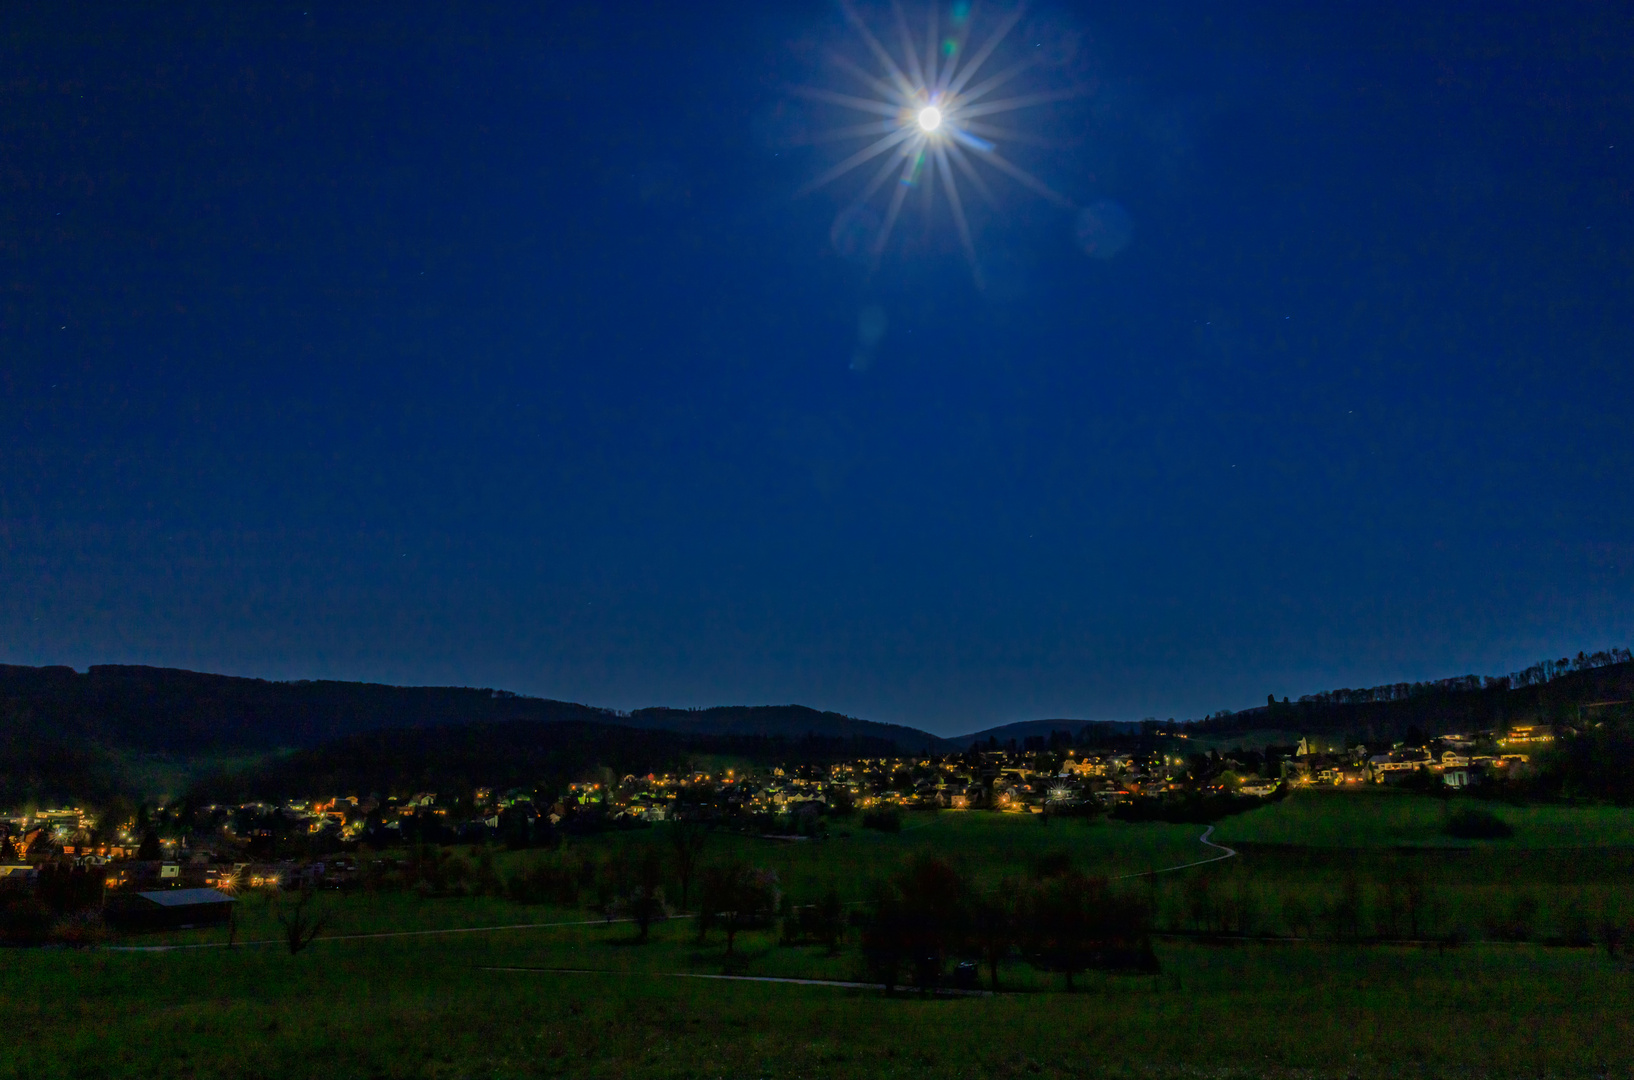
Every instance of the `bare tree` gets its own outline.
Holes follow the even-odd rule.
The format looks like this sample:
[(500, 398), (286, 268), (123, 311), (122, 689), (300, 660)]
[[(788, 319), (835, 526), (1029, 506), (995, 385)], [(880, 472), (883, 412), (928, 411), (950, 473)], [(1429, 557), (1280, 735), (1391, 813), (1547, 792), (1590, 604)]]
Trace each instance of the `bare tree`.
[(314, 903), (314, 891), (309, 887), (303, 886), (294, 907), (290, 911), (278, 910), (277, 920), (283, 928), (286, 943), (291, 955), (297, 954), (313, 941), (328, 923), (328, 913), (317, 909)]

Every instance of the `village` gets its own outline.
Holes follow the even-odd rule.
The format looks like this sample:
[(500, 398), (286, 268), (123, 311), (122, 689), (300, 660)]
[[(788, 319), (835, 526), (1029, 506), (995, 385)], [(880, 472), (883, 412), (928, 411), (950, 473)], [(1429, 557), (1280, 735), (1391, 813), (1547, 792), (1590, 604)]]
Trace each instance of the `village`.
[(126, 803), (99, 811), (78, 807), (21, 809), (0, 820), (0, 890), (66, 889), (101, 894), (112, 924), (135, 929), (221, 920), (231, 899), (245, 890), (346, 889), (358, 881), (360, 855), (419, 845), (458, 844), (520, 848), (554, 845), (564, 836), (678, 820), (702, 822), (787, 841), (819, 840), (853, 819), (866, 828), (895, 829), (906, 811), (983, 812), (1048, 816), (1132, 815), (1190, 798), (1235, 801), (1238, 809), (1296, 787), (1413, 785), (1425, 790), (1461, 790), (1524, 778), (1555, 732), (1540, 725), (1452, 735), (1382, 746), (1331, 744), (1310, 736), (1293, 745), (1190, 752), (1186, 733), (1167, 731), (1154, 748), (1102, 752), (1072, 745), (1069, 732), (940, 756), (866, 758), (823, 765), (725, 768), (719, 771), (591, 777), (555, 789), (331, 794), (319, 799), (132, 810)]

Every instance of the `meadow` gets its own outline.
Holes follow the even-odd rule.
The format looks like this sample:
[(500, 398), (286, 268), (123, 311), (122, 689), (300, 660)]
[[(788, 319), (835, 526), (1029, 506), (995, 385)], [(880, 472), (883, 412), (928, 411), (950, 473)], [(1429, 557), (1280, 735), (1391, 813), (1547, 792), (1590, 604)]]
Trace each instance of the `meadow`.
[[(193, 945), (168, 951), (10, 950), (0, 954), (0, 1006), (8, 1020), (0, 1076), (286, 1077), (1159, 1076), (1634, 1075), (1634, 973), (1590, 934), (1583, 945), (1549, 944), (1568, 893), (1587, 905), (1629, 904), (1630, 853), (1612, 842), (1569, 850), (1528, 845), (1520, 828), (1512, 841), (1463, 847), (1244, 843), (1241, 857), (1119, 884), (1146, 893), (1155, 907), (1160, 974), (1088, 974), (1067, 994), (1059, 976), (1009, 960), (998, 996), (924, 997), (908, 992), (746, 980), (788, 978), (864, 981), (854, 931), (838, 948), (782, 944), (774, 927), (742, 932), (729, 959), (718, 931), (700, 944), (693, 918), (662, 921), (640, 945), (630, 924), (599, 919), (583, 906), (521, 905), (500, 897), (428, 897), (405, 891), (324, 896), (331, 921), (320, 939), (295, 956), (276, 943), (278, 897), (245, 896), (234, 948), (220, 929), (131, 939), (121, 945)], [(738, 855), (776, 873), (797, 903), (832, 886), (855, 909), (873, 877), (890, 873), (916, 852), (940, 852), (988, 883), (1021, 877), (1062, 853), (1089, 872), (1118, 877), (1208, 857), (1196, 827), (949, 813), (911, 817), (898, 835), (853, 829), (850, 836), (795, 844), (717, 834), (705, 859)], [(1225, 842), (1259, 827), (1282, 837), (1286, 817), (1310, 816), (1316, 838), (1358, 826), (1389, 836), (1411, 812), (1387, 801), (1301, 805), (1298, 797), (1221, 824)], [(1392, 874), (1421, 877), (1440, 920), (1409, 944), (1376, 930)], [(1533, 893), (1539, 899), (1527, 937), (1486, 940), (1481, 913)], [(1357, 900), (1359, 923), (1286, 927), (1288, 898), (1311, 907)], [(599, 856), (662, 839), (662, 828), (573, 841)], [(1588, 810), (1583, 829), (1617, 837), (1619, 811)], [(502, 874), (551, 855), (514, 851), (496, 857)], [(383, 937), (347, 936), (521, 925), (527, 928)]]
[[(1634, 809), (1611, 806), (1571, 806), (1552, 804), (1514, 805), (1468, 798), (1440, 799), (1389, 787), (1363, 786), (1358, 790), (1326, 788), (1296, 789), (1290, 797), (1254, 812), (1222, 820), (1216, 832), (1221, 842), (1351, 849), (1403, 848), (1444, 848), (1512, 850), (1634, 847)], [(1459, 807), (1475, 807), (1497, 816), (1515, 829), (1512, 837), (1472, 843), (1449, 836), (1444, 830), (1448, 815)]]

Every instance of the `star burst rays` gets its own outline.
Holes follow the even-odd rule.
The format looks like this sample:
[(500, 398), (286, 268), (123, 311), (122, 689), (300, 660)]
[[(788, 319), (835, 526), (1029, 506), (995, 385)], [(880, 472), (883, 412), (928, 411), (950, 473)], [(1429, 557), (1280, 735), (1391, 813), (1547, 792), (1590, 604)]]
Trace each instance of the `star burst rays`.
[(850, 92), (811, 86), (793, 88), (802, 97), (875, 118), (823, 132), (812, 141), (865, 140), (864, 145), (802, 186), (798, 194), (810, 193), (867, 166), (872, 170), (861, 191), (840, 216), (855, 215), (889, 188), (884, 215), (868, 244), (876, 267), (909, 198), (917, 191), (929, 216), (940, 194), (946, 201), (961, 246), (979, 287), (982, 280), (962, 187), (966, 185), (992, 207), (998, 205), (982, 171), (998, 173), (1065, 209), (1074, 207), (1070, 200), (999, 152), (998, 141), (1039, 142), (1035, 136), (993, 124), (991, 117), (1081, 96), (1082, 90), (1071, 88), (1015, 93), (1014, 83), (1041, 62), (1034, 49), (1006, 65), (993, 60), (1026, 11), (1019, 6), (997, 17), (978, 40), (971, 34), (980, 14), (972, 3), (957, 0), (945, 14), (935, 2), (927, 10), (920, 39), (899, 1), (891, 0), (892, 27), (882, 39), (849, 0), (839, 0), (847, 21), (860, 37), (877, 68), (874, 72), (835, 52), (828, 59), (848, 79)]

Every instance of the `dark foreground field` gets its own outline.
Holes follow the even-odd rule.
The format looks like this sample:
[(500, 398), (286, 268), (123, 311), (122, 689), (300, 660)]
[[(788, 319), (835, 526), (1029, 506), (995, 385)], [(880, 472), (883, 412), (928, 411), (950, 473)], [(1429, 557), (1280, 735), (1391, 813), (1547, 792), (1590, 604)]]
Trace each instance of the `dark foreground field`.
[[(1382, 801), (1291, 803), (1231, 822), (1230, 832), (1275, 837), (1226, 862), (1128, 883), (1157, 907), (1159, 974), (1080, 976), (1076, 993), (1015, 957), (1002, 971), (1003, 995), (930, 999), (863, 989), (696, 977), (858, 979), (862, 970), (853, 935), (835, 956), (821, 945), (780, 945), (772, 930), (743, 933), (730, 960), (717, 933), (701, 946), (690, 918), (655, 925), (650, 942), (633, 945), (630, 925), (598, 923), (583, 909), (524, 906), (493, 898), (425, 899), (407, 893), (333, 897), (331, 931), (297, 956), (272, 943), (226, 948), (222, 931), (125, 942), (203, 946), (165, 951), (13, 950), (0, 954), (0, 1006), (6, 1019), (0, 1075), (201, 1077), (1127, 1075), (1294, 1076), (1622, 1076), (1634, 1074), (1634, 972), (1595, 935), (1629, 913), (1630, 856), (1619, 811), (1586, 813), (1577, 832), (1550, 817), (1549, 846), (1527, 845), (1524, 827), (1510, 840), (1418, 851), (1397, 842), (1378, 850), (1328, 847), (1335, 832), (1399, 829), (1419, 808)], [(1026, 818), (942, 814), (894, 836), (869, 833), (807, 846), (716, 838), (777, 872), (791, 894), (833, 884), (850, 899), (917, 848), (945, 851), (981, 874), (1021, 873), (1044, 852), (1070, 852), (1085, 870), (1126, 873), (1206, 856), (1195, 827), (1059, 821), (1047, 827)], [(1424, 924), (1408, 944), (1390, 900), (1402, 875), (1422, 882)], [(246, 900), (239, 941), (266, 941), (277, 930), (267, 900)], [(1329, 821), (1309, 847), (1290, 843), (1288, 815)], [(383, 937), (341, 936), (513, 924), (527, 928)], [(641, 842), (628, 836), (585, 843)]]

